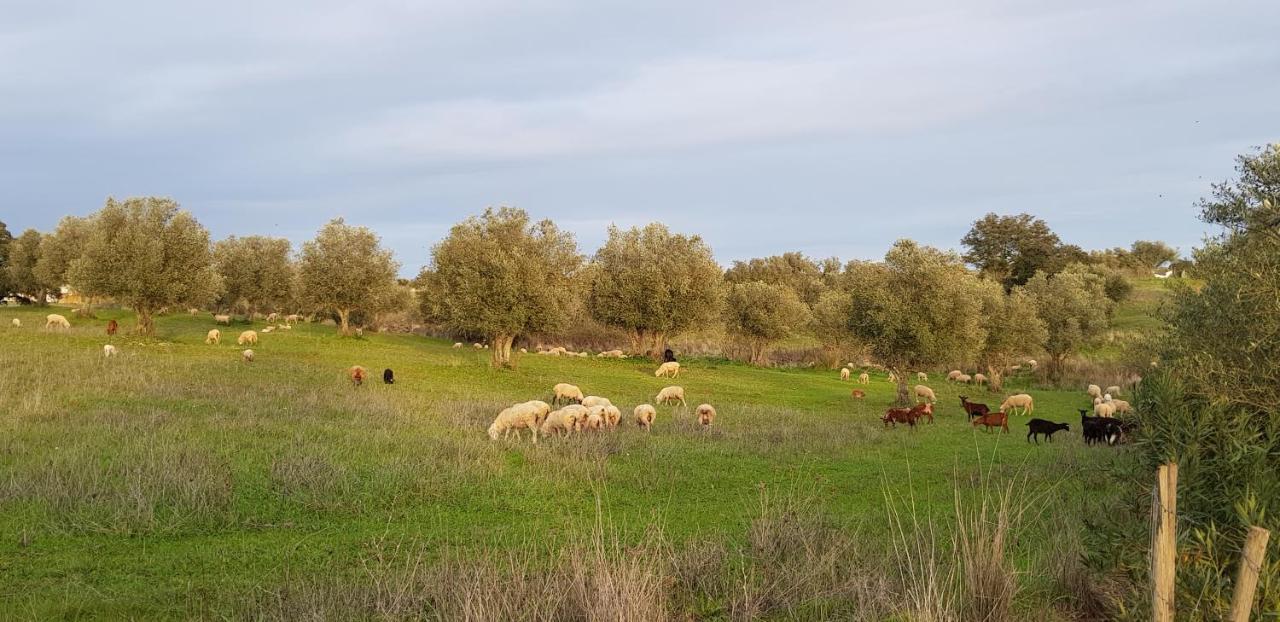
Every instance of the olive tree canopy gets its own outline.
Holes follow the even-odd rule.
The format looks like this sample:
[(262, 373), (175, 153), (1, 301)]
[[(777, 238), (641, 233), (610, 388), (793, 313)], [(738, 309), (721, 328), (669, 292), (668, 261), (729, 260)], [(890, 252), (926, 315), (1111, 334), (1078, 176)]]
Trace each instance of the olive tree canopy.
[(791, 288), (758, 281), (729, 284), (726, 299), (725, 321), (727, 330), (730, 335), (746, 342), (750, 350), (750, 363), (759, 364), (764, 362), (770, 345), (795, 334), (806, 325), (810, 316), (808, 309)]
[(1038, 316), (1045, 325), (1046, 331), (1042, 347), (1049, 357), (1049, 374), (1055, 381), (1061, 377), (1062, 366), (1068, 356), (1077, 352), (1085, 345), (1102, 334), (1109, 327), (1109, 317), (1113, 304), (1107, 296), (1104, 277), (1091, 272), (1083, 266), (1074, 265), (1052, 276), (1038, 272), (1022, 289), (1033, 301)]
[(512, 341), (521, 334), (554, 332), (563, 328), (573, 297), (573, 278), (583, 263), (571, 233), (559, 230), (549, 219), (533, 223), (525, 211), (509, 207), (489, 208), (482, 214), (454, 225), (448, 236), (432, 249), (432, 265), (424, 269), (419, 278), (421, 307), (424, 316), (443, 323), (455, 331), (484, 335), (491, 347), (493, 365), (510, 366)]
[(213, 249), (214, 265), (223, 282), (223, 291), (218, 302), (222, 309), (242, 309), (245, 314), (251, 317), (255, 312), (263, 310), (280, 310), (292, 300), (293, 269), (290, 263), (291, 244), (287, 239), (260, 236), (232, 237), (216, 242)]
[(388, 291), (396, 285), (396, 277), (399, 266), (390, 250), (381, 248), (379, 237), (367, 228), (348, 225), (339, 217), (326, 224), (313, 240), (304, 243), (299, 263), (298, 285), (303, 298), (316, 308), (330, 311), (338, 316), (338, 329), (341, 335), (351, 335), (351, 317), (354, 312), (369, 313), (389, 296)]
[(92, 216), (81, 257), (71, 263), (72, 282), (81, 283), (87, 290), (111, 297), (133, 308), (137, 315), (137, 331), (144, 335), (154, 334), (154, 315), (164, 308), (203, 303), (215, 297), (220, 287), (219, 278), (213, 270), (208, 231), (189, 213), (180, 209), (176, 202), (169, 198), (141, 197), (118, 201), (110, 197), (103, 208)]

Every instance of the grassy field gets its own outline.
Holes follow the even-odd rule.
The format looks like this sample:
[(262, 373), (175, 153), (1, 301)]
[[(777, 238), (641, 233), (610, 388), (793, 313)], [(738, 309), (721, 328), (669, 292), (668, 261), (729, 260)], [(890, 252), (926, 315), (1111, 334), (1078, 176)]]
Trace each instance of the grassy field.
[[(900, 619), (923, 601), (909, 558), (921, 563), (921, 542), (949, 556), (959, 502), (977, 526), (999, 523), (996, 510), (977, 505), (1012, 484), (1016, 511), (1007, 545), (1017, 588), (1011, 599), (1011, 619), (1070, 618), (1070, 594), (1059, 575), (1065, 546), (1076, 540), (1085, 490), (1103, 484), (1116, 449), (1084, 448), (1076, 429), (1040, 447), (1025, 442), (1025, 417), (1015, 417), (1010, 435), (985, 434), (967, 425), (956, 397), (962, 391), (931, 375), (940, 399), (937, 424), (885, 430), (878, 419), (893, 390), (881, 375), (874, 376), (865, 402), (855, 402), (834, 371), (762, 369), (718, 360), (686, 360), (678, 382), (654, 378), (650, 361), (520, 357), (517, 370), (491, 370), (485, 353), (415, 336), (390, 335), (338, 338), (331, 327), (307, 325), (262, 336), (254, 364), (242, 364), (233, 336), (248, 325), (225, 328), (222, 345), (203, 345), (210, 317), (161, 317), (156, 339), (104, 335), (108, 318), (132, 326), (127, 312), (105, 311), (63, 333), (42, 330), (44, 309), (4, 308), (0, 316), (0, 619), (387, 619), (492, 617), (457, 605), (462, 595), (420, 597), (442, 578), (481, 577), (474, 560), (495, 560), (504, 576), (546, 567), (544, 577), (601, 576), (552, 574), (552, 568), (576, 568), (592, 554), (625, 567), (656, 551), (671, 581), (653, 589), (682, 594), (662, 604), (672, 619)], [(669, 383), (685, 386), (690, 408), (663, 407), (650, 435), (631, 426), (581, 438), (491, 442), (484, 432), (497, 410), (517, 400), (548, 399), (551, 385), (564, 380), (613, 399), (630, 425), (630, 410)], [(768, 543), (789, 541), (806, 565), (828, 558), (831, 589), (814, 593), (774, 586), (788, 564)], [(1038, 417), (1071, 422), (1088, 400), (1080, 393), (1035, 391)], [(353, 364), (396, 370), (397, 384), (352, 387), (342, 372)], [(718, 407), (717, 426), (706, 432), (692, 424), (691, 408), (702, 401)], [(1001, 398), (970, 387), (967, 392), (995, 406)], [(624, 591), (599, 589), (575, 598), (589, 600)], [(102, 344), (116, 343), (121, 356), (104, 360)]]

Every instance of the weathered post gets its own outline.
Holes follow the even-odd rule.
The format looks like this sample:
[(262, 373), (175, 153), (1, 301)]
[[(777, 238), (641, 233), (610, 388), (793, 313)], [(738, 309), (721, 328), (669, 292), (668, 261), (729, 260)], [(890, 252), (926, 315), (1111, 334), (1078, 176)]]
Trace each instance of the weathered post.
[(1235, 583), (1232, 604), (1228, 618), (1229, 622), (1248, 622), (1252, 609), (1259, 572), (1265, 556), (1265, 551), (1270, 534), (1269, 530), (1256, 526), (1251, 526), (1242, 553), (1239, 570)]
[(1174, 622), (1175, 599), (1177, 468), (1177, 463), (1171, 462), (1158, 468), (1152, 503), (1153, 523), (1151, 557), (1152, 621), (1157, 622)]

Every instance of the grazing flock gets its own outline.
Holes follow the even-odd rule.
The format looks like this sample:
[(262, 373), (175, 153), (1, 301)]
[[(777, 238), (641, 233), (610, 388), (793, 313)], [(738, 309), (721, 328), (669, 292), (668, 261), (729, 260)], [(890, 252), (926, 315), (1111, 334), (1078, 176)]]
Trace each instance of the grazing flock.
[[(537, 444), (539, 436), (567, 436), (580, 433), (615, 429), (621, 424), (622, 412), (609, 398), (585, 394), (577, 385), (559, 382), (552, 389), (550, 402), (535, 400), (515, 404), (499, 412), (487, 432), (494, 441), (529, 429), (532, 441)], [(1135, 412), (1130, 402), (1119, 398), (1121, 386), (1089, 384), (1085, 392), (1093, 407), (1080, 409), (1082, 436), (1086, 444), (1114, 445), (1122, 441), (1135, 424), (1132, 419), (1123, 421), (1114, 417)], [(1027, 392), (1006, 396), (994, 412), (988, 405), (971, 401), (968, 396), (959, 395), (960, 404), (974, 428), (1009, 433), (1009, 416), (1030, 416), (1035, 410), (1035, 399)], [(917, 403), (912, 406), (888, 408), (880, 419), (886, 428), (904, 424), (913, 429), (922, 420), (934, 423), (935, 390), (922, 383), (929, 381), (927, 372), (915, 372), (918, 383), (911, 389)], [(654, 404), (687, 406), (683, 387), (672, 385), (659, 390), (652, 402), (636, 405), (632, 411), (634, 424), (649, 432), (658, 414)], [(1027, 441), (1039, 444), (1041, 437), (1052, 443), (1054, 433), (1072, 430), (1069, 423), (1031, 417), (1027, 422)], [(286, 331), (302, 319), (302, 315), (270, 313), (267, 317), (268, 325), (260, 332)], [(656, 378), (677, 378), (682, 368), (670, 349), (664, 352), (663, 361), (653, 373)], [(969, 374), (955, 368), (945, 375), (947, 383), (982, 386), (988, 382), (982, 373)], [(713, 426), (717, 413), (712, 405), (704, 403), (694, 409), (696, 420), (703, 428)], [(64, 315), (53, 313), (46, 315), (45, 330), (62, 331), (70, 329), (71, 323)], [(547, 356), (587, 357), (587, 352), (574, 352), (563, 347), (539, 348), (536, 353)], [(237, 346), (258, 346), (260, 337), (258, 330), (243, 330), (236, 338)], [(362, 386), (368, 377), (367, 370), (359, 365), (348, 368), (346, 373), (353, 386)], [(215, 345), (221, 344), (222, 330), (213, 327), (206, 334), (204, 344)], [(598, 352), (597, 358), (629, 358), (620, 349)], [(839, 370), (840, 381), (852, 380), (855, 366), (851, 363)], [(105, 344), (102, 355), (109, 360), (121, 353), (116, 345)], [(218, 325), (231, 325), (231, 315), (214, 313), (213, 318)], [(115, 336), (119, 330), (119, 323), (112, 318), (106, 325), (107, 336)], [(395, 384), (394, 371), (388, 367), (381, 375), (385, 385)], [(255, 351), (247, 347), (240, 353), (243, 363), (253, 363)], [(870, 385), (871, 375), (864, 370), (856, 376), (858, 384)], [(853, 389), (850, 397), (861, 401), (866, 395), (864, 389)], [(1036, 361), (1029, 360), (1010, 369), (1036, 368)], [(898, 379), (891, 370), (886, 379), (895, 385)], [(14, 317), (9, 325), (21, 329), (22, 322)], [(474, 343), (475, 350), (487, 348), (485, 344)], [(452, 347), (461, 348), (464, 344), (457, 342)]]

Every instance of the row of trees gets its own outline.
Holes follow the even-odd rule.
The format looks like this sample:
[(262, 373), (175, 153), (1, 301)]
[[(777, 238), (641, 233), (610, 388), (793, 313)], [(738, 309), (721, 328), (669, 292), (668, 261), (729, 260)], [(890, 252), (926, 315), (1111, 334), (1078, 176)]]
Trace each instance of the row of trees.
[(347, 226), (341, 219), (328, 223), (312, 241), (306, 243), (295, 262), (289, 240), (258, 236), (232, 237), (211, 244), (208, 231), (171, 199), (149, 197), (107, 201), (103, 209), (87, 217), (65, 217), (51, 234), (30, 229), (13, 239), (0, 224), (0, 282), (4, 292), (41, 304), (67, 284), (89, 303), (96, 299), (111, 299), (135, 310), (138, 334), (154, 334), (154, 317), (163, 310), (197, 306), (239, 311), (247, 315), (263, 310), (296, 309), (333, 313), (343, 334), (350, 332), (352, 315), (369, 316), (387, 308), (407, 306), (406, 293), (396, 284), (398, 265), (368, 228)]
[[(1003, 268), (986, 259), (975, 272), (973, 247), (993, 241), (993, 231), (1020, 227), (1047, 233), (1044, 223), (1024, 215), (1006, 223), (991, 215), (977, 222), (965, 241), (972, 251), (965, 256), (900, 240), (880, 262), (814, 261), (796, 252), (739, 262), (723, 271), (702, 238), (674, 233), (659, 223), (631, 229), (610, 228), (606, 242), (589, 260), (580, 254), (572, 235), (547, 220), (535, 222), (522, 209), (498, 208), (460, 222), (432, 250), (432, 261), (416, 279), (417, 305), (424, 320), (455, 334), (488, 340), (495, 365), (510, 365), (513, 342), (521, 336), (561, 334), (573, 319), (585, 317), (630, 334), (632, 351), (660, 353), (672, 335), (717, 327), (746, 349), (749, 361), (762, 364), (778, 341), (805, 335), (821, 343), (832, 363), (865, 352), (906, 378), (908, 371), (937, 365), (984, 366), (998, 389), (1001, 373), (1017, 356), (1047, 354), (1051, 371), (1107, 326), (1117, 275), (1105, 266), (1078, 262), (1039, 268), (1023, 279), (1034, 255), (1027, 247), (1005, 253), (1012, 263)], [(155, 315), (163, 309), (205, 306), (246, 314), (281, 309), (331, 313), (343, 335), (382, 312), (409, 307), (410, 293), (396, 278), (399, 266), (370, 230), (334, 220), (295, 255), (288, 240), (258, 236), (232, 237), (211, 244), (207, 230), (170, 199), (140, 198), (108, 202), (98, 213), (84, 218), (67, 217), (48, 235), (30, 229), (3, 247), (8, 290), (40, 301), (66, 283), (87, 298), (110, 298), (137, 311), (139, 333), (152, 334)]]

